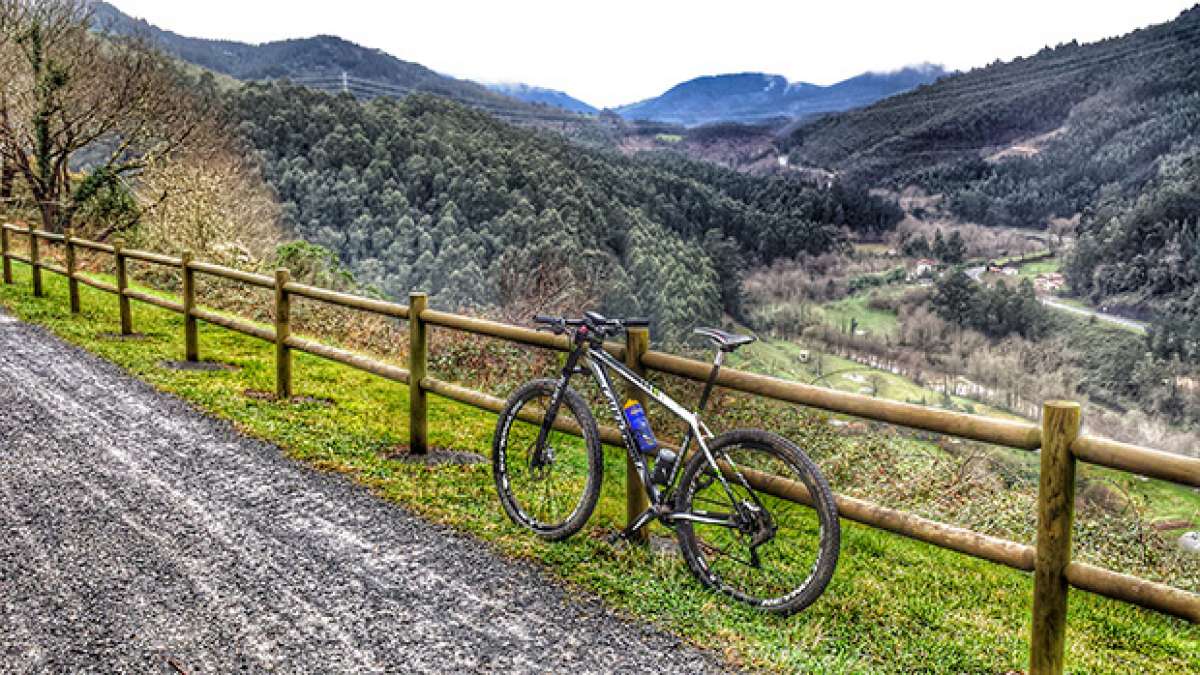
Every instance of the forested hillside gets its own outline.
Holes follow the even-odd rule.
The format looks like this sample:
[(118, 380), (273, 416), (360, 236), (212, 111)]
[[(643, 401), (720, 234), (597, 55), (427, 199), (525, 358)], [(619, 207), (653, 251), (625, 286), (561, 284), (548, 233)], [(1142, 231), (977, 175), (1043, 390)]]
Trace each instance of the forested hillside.
[(947, 196), (950, 207), (965, 219), (992, 225), (1041, 226), (1051, 217), (1069, 217), (1104, 199), (1135, 197), (1157, 174), (1163, 157), (1194, 153), (1200, 142), (1200, 7), (1195, 7), (1173, 21), (1091, 44), (1067, 43), (1031, 56), (949, 77), (862, 109), (830, 116), (796, 127), (786, 142), (794, 162), (837, 169), (862, 179), (902, 186), (915, 183)]
[(1139, 197), (1131, 201), (1114, 198), (1104, 201), (1080, 224), (1077, 243), (1066, 270), (1072, 289), (1095, 302), (1146, 310), (1157, 318), (1155, 348), (1163, 356), (1177, 355), (1200, 362), (1200, 243), (1200, 151), (1163, 160), (1159, 172)]
[(283, 202), (284, 222), (298, 236), (334, 250), (359, 278), (396, 297), (418, 288), (432, 292), (433, 303), (446, 307), (514, 306), (529, 301), (577, 306), (586, 303), (620, 314), (645, 313), (655, 318), (659, 337), (675, 339), (697, 322), (718, 320), (722, 310), (737, 313), (741, 272), (748, 265), (803, 253), (819, 253), (843, 246), (843, 228), (874, 230), (890, 227), (900, 216), (892, 206), (840, 186), (818, 191), (783, 177), (763, 179), (676, 157), (625, 158), (616, 153), (581, 148), (556, 135), (510, 126), (482, 113), (440, 98), (422, 96), (362, 103), (349, 96), (333, 96), (286, 84), (257, 84), (232, 95), (231, 106), (243, 135), (263, 155), (267, 177)]

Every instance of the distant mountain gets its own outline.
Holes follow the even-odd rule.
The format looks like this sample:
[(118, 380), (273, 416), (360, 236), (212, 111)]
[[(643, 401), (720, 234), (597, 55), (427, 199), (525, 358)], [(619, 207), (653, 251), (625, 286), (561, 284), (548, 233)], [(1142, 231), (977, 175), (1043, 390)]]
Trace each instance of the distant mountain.
[(289, 79), (297, 83), (329, 91), (345, 90), (362, 97), (381, 95), (401, 96), (412, 91), (433, 93), (486, 109), (502, 116), (523, 116), (545, 114), (545, 110), (473, 82), (445, 76), (417, 63), (404, 61), (377, 49), (367, 48), (334, 36), (323, 35), (309, 38), (284, 40), (256, 45), (224, 40), (214, 40), (186, 37), (157, 27), (143, 20), (130, 17), (106, 1), (94, 4), (95, 25), (100, 29), (123, 35), (135, 34), (147, 36), (166, 52), (183, 60), (241, 80)]
[(1169, 22), (1089, 44), (1067, 43), (1045, 48), (1033, 55), (972, 70), (859, 109), (828, 115), (797, 124), (780, 144), (790, 152), (793, 164), (828, 168), (869, 183), (904, 187), (912, 183), (945, 195), (947, 204), (963, 218), (988, 224), (1037, 227), (1054, 217), (1068, 218), (1094, 204), (1100, 195), (1135, 197), (1154, 174), (1162, 157), (1200, 148), (1200, 9), (1199, 5)]
[(530, 103), (545, 105), (583, 114), (597, 114), (598, 109), (561, 91), (543, 88), (520, 83), (499, 83), (487, 85), (489, 89), (513, 98)]
[(783, 76), (752, 72), (701, 77), (676, 85), (660, 96), (616, 108), (616, 112), (626, 119), (644, 119), (690, 126), (727, 121), (750, 123), (779, 118), (791, 118), (845, 110), (870, 104), (881, 99), (936, 80), (949, 73), (939, 65), (923, 64), (888, 73), (867, 73), (827, 86), (798, 82), (790, 82)]

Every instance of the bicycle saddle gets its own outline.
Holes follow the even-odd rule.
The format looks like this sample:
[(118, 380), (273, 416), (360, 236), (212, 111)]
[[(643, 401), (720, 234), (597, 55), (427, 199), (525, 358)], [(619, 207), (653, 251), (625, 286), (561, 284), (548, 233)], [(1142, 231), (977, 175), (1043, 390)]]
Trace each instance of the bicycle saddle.
[(694, 334), (701, 335), (709, 338), (721, 351), (728, 352), (732, 352), (741, 346), (755, 342), (757, 338), (753, 336), (736, 334), (730, 333), (719, 329), (708, 327), (699, 327), (694, 330)]

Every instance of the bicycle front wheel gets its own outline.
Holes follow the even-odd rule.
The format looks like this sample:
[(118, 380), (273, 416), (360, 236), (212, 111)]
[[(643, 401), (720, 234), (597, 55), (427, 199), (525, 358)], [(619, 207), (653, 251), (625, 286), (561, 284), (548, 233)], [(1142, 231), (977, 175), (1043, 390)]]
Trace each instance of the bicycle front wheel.
[(562, 540), (578, 532), (589, 518), (597, 503), (603, 474), (603, 456), (596, 423), (586, 403), (578, 393), (568, 387), (565, 391), (552, 427), (547, 435), (545, 444), (539, 449), (537, 440), (558, 381), (541, 378), (525, 384), (512, 394), (499, 418), (493, 442), (493, 477), (505, 512), (517, 524), (528, 528), (547, 540)]
[[(675, 506), (677, 512), (727, 516), (736, 526), (678, 520), (678, 542), (690, 569), (705, 585), (765, 611), (787, 615), (806, 608), (821, 595), (834, 574), (840, 549), (840, 526), (832, 492), (816, 465), (793, 443), (775, 434), (758, 430), (736, 430), (717, 437), (709, 447), (733, 493), (732, 498), (701, 451), (692, 457), (684, 473)], [(803, 485), (811, 499), (811, 506), (785, 500), (764, 490), (770, 483), (779, 486), (778, 477)]]

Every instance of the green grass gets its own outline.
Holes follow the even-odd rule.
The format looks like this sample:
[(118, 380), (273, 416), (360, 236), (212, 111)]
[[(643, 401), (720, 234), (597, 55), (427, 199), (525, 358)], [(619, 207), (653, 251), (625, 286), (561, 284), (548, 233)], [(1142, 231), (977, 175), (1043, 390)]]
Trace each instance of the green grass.
[[(1048, 259), (1053, 255), (1048, 249), (1035, 252), (1010, 256), (984, 259), (984, 262), (993, 262), (1002, 266), (1012, 264), (1031, 264)], [(1025, 263), (1028, 259), (1029, 263)]]
[[(135, 341), (102, 337), (116, 328), (116, 303), (113, 297), (83, 288), (83, 315), (68, 315), (63, 280), (47, 274), (48, 298), (31, 298), (27, 268), (16, 264), (17, 286), (0, 286), (0, 302), (14, 314), (110, 360), (160, 389), (230, 421), (247, 434), (278, 443), (290, 457), (321, 470), (340, 471), (399, 506), (484, 540), (505, 556), (532, 558), (570, 585), (595, 593), (620, 612), (657, 624), (736, 663), (783, 671), (857, 672), (996, 672), (1025, 669), (1032, 586), (1030, 576), (847, 522), (838, 572), (826, 594), (809, 610), (788, 619), (763, 616), (703, 590), (678, 559), (635, 549), (613, 549), (597, 536), (620, 523), (624, 508), (621, 455), (608, 451), (603, 496), (587, 531), (565, 543), (545, 544), (509, 523), (500, 510), (487, 465), (427, 467), (386, 459), (383, 453), (406, 440), (407, 388), (302, 354), (295, 357), (296, 394), (332, 399), (334, 405), (278, 403), (244, 396), (246, 389), (273, 390), (272, 346), (207, 325), (201, 328), (201, 354), (240, 366), (237, 372), (178, 372), (158, 367), (160, 360), (182, 358), (181, 318), (135, 302), (134, 325), (146, 338)], [(1071, 593), (1067, 665), (1074, 672), (1200, 671), (1200, 627), (1081, 592)], [(495, 417), (431, 396), (429, 425), (432, 444), (487, 454)]]
[[(881, 399), (937, 405), (943, 398), (941, 393), (917, 384), (906, 377), (813, 349), (806, 350), (799, 344), (785, 340), (766, 339), (758, 342), (740, 351), (730, 363), (736, 367), (806, 383), (817, 384), (838, 390), (869, 395), (874, 382), (879, 385), (874, 394)], [(958, 410), (967, 409), (1000, 417), (1013, 417), (967, 398), (952, 395), (951, 399)], [(816, 362), (818, 355), (822, 355), (822, 375), (818, 375)], [(807, 363), (801, 361), (801, 351), (809, 351), (809, 359)]]
[(838, 327), (846, 325), (853, 319), (857, 321), (857, 327), (872, 336), (880, 336), (895, 332), (899, 326), (897, 316), (891, 311), (875, 309), (868, 306), (868, 297), (872, 291), (866, 291), (819, 307), (826, 324)]
[(891, 248), (887, 243), (878, 243), (874, 242), (868, 243), (857, 242), (852, 245), (855, 252), (865, 255), (876, 256), (885, 256)]
[(1061, 261), (1057, 258), (1046, 258), (1023, 264), (1018, 267), (1018, 277), (1024, 278), (1027, 277), (1032, 279), (1037, 277), (1037, 275), (1061, 271)]

